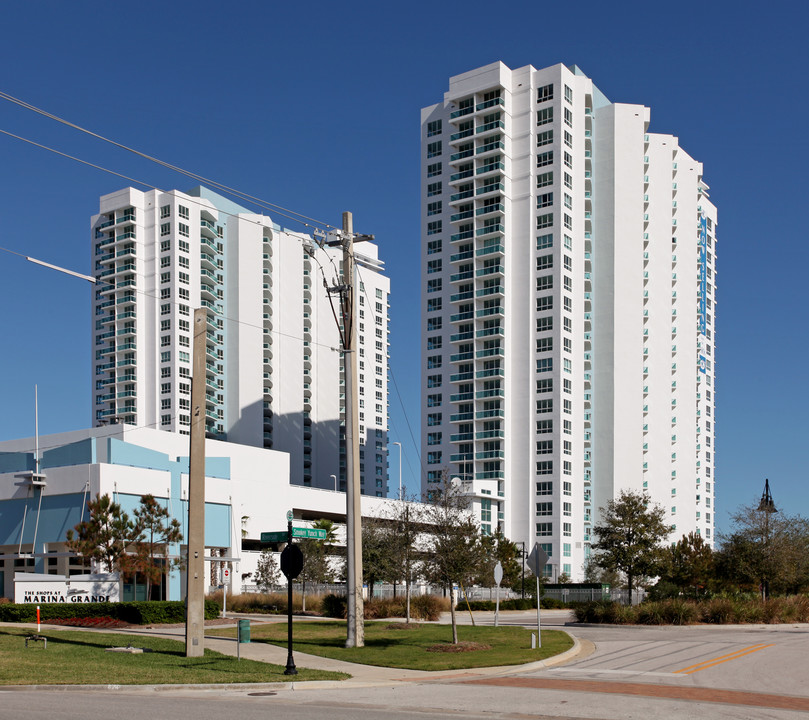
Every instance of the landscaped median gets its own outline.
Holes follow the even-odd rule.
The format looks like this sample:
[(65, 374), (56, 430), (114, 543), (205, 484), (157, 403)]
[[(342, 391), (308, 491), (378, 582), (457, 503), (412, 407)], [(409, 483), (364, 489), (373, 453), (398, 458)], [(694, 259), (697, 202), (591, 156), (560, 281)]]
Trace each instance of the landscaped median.
[[(291, 678), (283, 674), (285, 666), (231, 657), (206, 649), (203, 658), (186, 658), (184, 642), (141, 635), (43, 629), (39, 634), (47, 639), (47, 649), (42, 642), (30, 642), (26, 649), (25, 637), (33, 631), (17, 627), (0, 627), (0, 684), (5, 685), (123, 685), (257, 683), (288, 682)], [(300, 668), (294, 681), (345, 680), (349, 674)], [(129, 646), (143, 649), (144, 653), (108, 652), (105, 648)]]
[[(294, 624), (294, 651), (350, 662), (377, 666), (430, 671), (516, 665), (543, 660), (566, 651), (573, 646), (573, 641), (567, 633), (553, 630), (542, 630), (542, 648), (531, 649), (531, 629), (513, 626), (458, 626), (460, 644), (453, 646), (451, 628), (447, 625), (425, 624), (379, 621), (365, 623), (365, 648), (345, 648), (346, 623), (338, 621), (308, 621)], [(285, 647), (287, 640), (287, 623), (270, 623), (251, 626), (251, 642), (265, 642)], [(235, 628), (208, 630), (207, 635), (235, 637)]]

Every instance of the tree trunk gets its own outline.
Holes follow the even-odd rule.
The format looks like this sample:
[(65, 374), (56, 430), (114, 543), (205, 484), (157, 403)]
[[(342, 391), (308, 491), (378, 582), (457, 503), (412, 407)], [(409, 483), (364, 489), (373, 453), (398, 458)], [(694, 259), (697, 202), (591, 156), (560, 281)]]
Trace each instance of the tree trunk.
[(629, 605), (632, 606), (633, 604), (633, 576), (631, 573), (627, 573), (628, 586), (629, 594)]
[(405, 582), (406, 586), (406, 623), (409, 625), (411, 621), (411, 587), (409, 578), (406, 578)]
[(306, 580), (302, 581), (302, 613), (305, 613), (306, 609), (306, 585), (305, 581)]
[(450, 589), (451, 618), (453, 644), (459, 644), (456, 616), (456, 594), (454, 586), (453, 584)]

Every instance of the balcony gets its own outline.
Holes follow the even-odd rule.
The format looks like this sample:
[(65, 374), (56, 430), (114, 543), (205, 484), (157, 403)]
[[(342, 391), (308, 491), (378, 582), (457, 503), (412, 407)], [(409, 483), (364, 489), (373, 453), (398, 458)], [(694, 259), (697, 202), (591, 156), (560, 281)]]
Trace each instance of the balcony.
[(503, 307), (498, 306), (498, 307), (485, 308), (477, 311), (475, 314), (477, 318), (480, 318), (498, 315), (503, 317), (505, 313)]
[(475, 296), (478, 298), (492, 296), (496, 295), (503, 296), (505, 295), (504, 287), (501, 285), (495, 285), (497, 286), (485, 287), (476, 291)]
[(476, 133), (481, 133), (500, 128), (503, 129), (505, 125), (502, 120), (498, 120), (481, 125), (476, 128)]
[(474, 356), (474, 352), (464, 352), (462, 353), (452, 354), (450, 357), (450, 362), (453, 363), (464, 362), (472, 360)]
[(501, 378), (505, 377), (505, 373), (503, 368), (494, 368), (478, 371), (475, 374), (475, 379), (483, 379), (496, 377)]
[(454, 243), (463, 240), (470, 239), (473, 237), (473, 233), (470, 229), (470, 231), (466, 231), (454, 234), (450, 236), (450, 241)]
[(496, 479), (504, 479), (504, 471), (500, 470), (499, 471), (495, 471), (475, 472), (475, 480)]
[(495, 234), (504, 234), (505, 230), (504, 225), (499, 223), (487, 225), (482, 228), (478, 229), (475, 234), (478, 237)]
[[(505, 164), (501, 161), (494, 162), (488, 163), (477, 168), (475, 172), (476, 175), (481, 175), (505, 169)], [(471, 170), (470, 173), (471, 176)]]
[(504, 390), (501, 388), (479, 391), (475, 393), (475, 399), (479, 400), (483, 399), (492, 398), (504, 398)]
[(452, 142), (468, 137), (472, 136), (474, 133), (474, 129), (468, 127), (468, 129), (455, 133), (451, 134), (450, 138), (450, 142)]
[(493, 451), (487, 451), (475, 453), (475, 460), (504, 459), (505, 454), (503, 450), (495, 450)]
[(458, 413), (450, 415), (450, 422), (454, 423), (463, 422), (467, 422), (473, 420), (474, 413), (468, 412), (463, 413)]
[(450, 435), (450, 442), (455, 443), (468, 442), (473, 440), (473, 433), (462, 433), (458, 434), (454, 434)]
[(501, 203), (493, 203), (482, 206), (475, 211), (475, 215), (478, 216), (485, 215), (497, 212), (501, 213), (505, 213), (505, 206)]
[(478, 147), (475, 152), (478, 155), (493, 151), (500, 150), (505, 148), (505, 143), (500, 140), (495, 141), (487, 143)]
[(460, 202), (461, 200), (473, 197), (474, 194), (472, 190), (465, 191), (453, 194), (450, 197), (450, 203)]
[(477, 197), (478, 196), (483, 195), (494, 192), (501, 192), (505, 190), (505, 186), (503, 182), (498, 181), (493, 183), (488, 183), (478, 188), (475, 193)]
[(466, 251), (451, 255), (450, 259), (450, 263), (461, 262), (465, 260), (473, 259), (474, 255), (473, 251)]
[(476, 359), (483, 359), (493, 357), (505, 357), (504, 348), (500, 347), (495, 348), (490, 348), (482, 350), (477, 351), (475, 354)]
[(476, 277), (482, 277), (495, 274), (504, 275), (504, 266), (500, 265), (496, 265), (492, 266), (488, 266), (480, 269), (475, 272)]
[(475, 413), (475, 420), (482, 420), (495, 418), (504, 419), (504, 409), (500, 408), (498, 409), (494, 409), (479, 411)]
[(473, 212), (470, 210), (466, 211), (453, 214), (450, 218), (450, 222), (455, 223), (470, 219), (473, 217)]
[(456, 182), (464, 179), (472, 177), (474, 173), (474, 171), (470, 169), (455, 173), (450, 176), (450, 183)]
[(467, 300), (472, 300), (475, 294), (471, 291), (466, 291), (460, 293), (452, 294), (450, 297), (450, 302), (455, 303)]
[(464, 281), (473, 279), (474, 275), (473, 271), (466, 271), (460, 273), (452, 274), (450, 277), (450, 282), (452, 283)]
[(479, 249), (475, 253), (475, 257), (482, 257), (488, 255), (494, 254), (498, 254), (503, 255), (505, 251), (504, 245), (497, 243), (499, 244), (489, 245)]
[(462, 333), (458, 333), (451, 335), (450, 340), (452, 343), (465, 341), (472, 340), (474, 335), (473, 332), (464, 332)]
[(450, 376), (450, 382), (455, 383), (464, 382), (473, 380), (473, 372), (466, 372), (454, 374)]
[(505, 435), (503, 430), (490, 430), (486, 431), (475, 432), (475, 440), (504, 439)]
[(474, 319), (474, 312), (472, 311), (465, 312), (454, 314), (450, 316), (450, 322), (453, 323), (461, 322)]
[(475, 108), (476, 111), (479, 111), (493, 107), (502, 106), (504, 105), (504, 99), (498, 97), (477, 104)]
[(469, 401), (473, 400), (473, 396), (474, 394), (470, 392), (462, 393), (452, 394), (450, 397), (450, 402), (454, 403), (457, 402), (462, 402)]

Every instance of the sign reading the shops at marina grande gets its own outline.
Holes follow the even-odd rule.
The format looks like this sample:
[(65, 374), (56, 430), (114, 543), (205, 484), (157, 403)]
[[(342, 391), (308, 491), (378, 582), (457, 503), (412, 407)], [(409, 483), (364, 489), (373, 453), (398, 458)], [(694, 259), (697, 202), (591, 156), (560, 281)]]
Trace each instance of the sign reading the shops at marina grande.
[(14, 578), (15, 586), (15, 603), (27, 604), (65, 603), (70, 604), (100, 602), (120, 602), (120, 582), (117, 574), (61, 576), (30, 573), (16, 573)]

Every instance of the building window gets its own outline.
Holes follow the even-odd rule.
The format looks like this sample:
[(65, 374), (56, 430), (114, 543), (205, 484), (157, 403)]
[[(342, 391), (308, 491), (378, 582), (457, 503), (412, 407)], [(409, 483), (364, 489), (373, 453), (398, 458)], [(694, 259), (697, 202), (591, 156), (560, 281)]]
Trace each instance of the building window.
[(427, 204), (427, 216), (439, 214), (442, 212), (442, 201), (438, 201)]
[(435, 141), (427, 145), (427, 157), (431, 158), (439, 156), (442, 154), (442, 145), (441, 141)]
[(553, 357), (549, 358), (541, 358), (536, 361), (536, 373), (553, 372)]
[(427, 407), (437, 407), (441, 406), (442, 402), (442, 394), (432, 394), (427, 396)]
[(536, 454), (553, 454), (553, 440), (544, 440), (542, 441), (537, 441), (536, 446)]
[(544, 337), (536, 339), (536, 352), (548, 352), (553, 350), (553, 337), (552, 336), (548, 337)]
[(553, 226), (553, 213), (537, 216), (537, 229), (541, 229)]
[(538, 393), (553, 392), (553, 378), (548, 378), (546, 379), (537, 380), (536, 385), (536, 392)]
[(537, 237), (536, 242), (536, 248), (537, 250), (549, 248), (553, 246), (553, 234), (546, 234)]
[(179, 234), (184, 237), (189, 237), (190, 233), (189, 225), (182, 223), (178, 223)]
[(543, 297), (537, 298), (536, 304), (536, 308), (537, 312), (541, 312), (551, 310), (553, 309), (553, 299), (552, 295), (547, 297)]
[(171, 209), (170, 205), (160, 206), (160, 217), (161, 219), (170, 217), (171, 213)]
[(544, 108), (537, 111), (537, 125), (539, 126), (551, 123), (553, 122), (553, 106), (548, 107)]
[(442, 460), (442, 453), (443, 452), (439, 451), (428, 452), (428, 456), (427, 460), (428, 464), (441, 464)]
[(553, 432), (553, 420), (541, 420), (536, 422), (536, 434), (545, 434)]
[(427, 254), (434, 254), (438, 253), (442, 251), (442, 243), (441, 238), (437, 240), (432, 240), (427, 243)]
[(537, 188), (540, 188), (552, 185), (553, 183), (553, 171), (547, 172), (537, 175)]
[(553, 514), (552, 509), (552, 502), (541, 502), (536, 504), (536, 516), (550, 516)]
[(187, 207), (180, 205), (178, 207), (179, 216), (185, 219), (189, 219), (189, 211), (188, 207)]
[(554, 155), (552, 150), (537, 154), (537, 167), (542, 167), (547, 166), (553, 164), (554, 159)]
[(546, 255), (536, 257), (536, 270), (542, 270), (549, 269), (553, 267), (553, 254), (548, 254)]
[(429, 312), (438, 311), (442, 309), (442, 298), (434, 298), (428, 299), (427, 304), (427, 311)]
[(564, 131), (564, 144), (569, 147), (572, 148), (573, 144), (572, 145), (573, 141), (572, 135), (569, 131)]
[(435, 279), (428, 280), (427, 285), (427, 292), (429, 293), (438, 292), (442, 290), (442, 278), (437, 278)]
[(429, 197), (442, 194), (442, 184), (439, 182), (435, 183), (428, 184), (427, 189), (427, 196)]
[(565, 85), (564, 87), (565, 99), (568, 103), (572, 104), (573, 100), (573, 94), (572, 90), (569, 86)]
[(442, 167), (441, 163), (436, 163), (434, 164), (429, 164), (427, 167), (427, 177), (433, 177), (438, 176), (442, 174)]
[(536, 494), (541, 496), (542, 495), (552, 495), (553, 491), (553, 485), (552, 481), (541, 481), (536, 483)]
[(548, 475), (553, 473), (553, 460), (545, 460), (543, 461), (538, 461), (536, 464), (536, 475)]
[(537, 319), (536, 324), (536, 332), (544, 332), (549, 331), (553, 329), (553, 316), (545, 316)]
[(443, 120), (439, 119), (434, 121), (430, 121), (427, 126), (427, 136), (429, 137), (443, 133), (442, 132), (442, 121)]
[(537, 291), (542, 291), (549, 290), (553, 288), (553, 275), (546, 275), (544, 276), (537, 277), (536, 282), (536, 287)]
[(537, 209), (553, 206), (553, 193), (551, 192), (549, 193), (544, 193), (537, 196)]
[(572, 524), (570, 523), (563, 523), (563, 536), (568, 537), (572, 536)]
[(564, 123), (570, 127), (572, 127), (572, 111), (568, 108), (564, 108)]
[(427, 350), (436, 350), (442, 347), (442, 336), (434, 336), (428, 338), (427, 343)]
[(554, 143), (553, 142), (553, 129), (544, 131), (537, 134), (537, 147), (542, 146)]
[(572, 516), (572, 503), (568, 502), (564, 502), (563, 505), (563, 515), (566, 516)]
[(552, 536), (552, 523), (536, 523), (536, 536)]
[(428, 433), (427, 438), (427, 445), (440, 445), (442, 441), (442, 432), (437, 432), (435, 433)]
[(427, 388), (438, 388), (442, 386), (442, 375), (429, 375), (427, 381)]
[(162, 236), (169, 235), (171, 231), (171, 227), (170, 223), (162, 223), (160, 226), (160, 235)]
[(543, 102), (548, 101), (553, 99), (553, 84), (548, 84), (537, 89), (537, 102)]
[(564, 152), (564, 165), (572, 169), (573, 167), (572, 155), (568, 152)]
[(442, 413), (432, 413), (427, 415), (427, 426), (434, 426), (441, 425), (442, 421)]
[(441, 219), (436, 221), (428, 222), (427, 229), (427, 235), (430, 235), (440, 233), (442, 230), (442, 223)]

